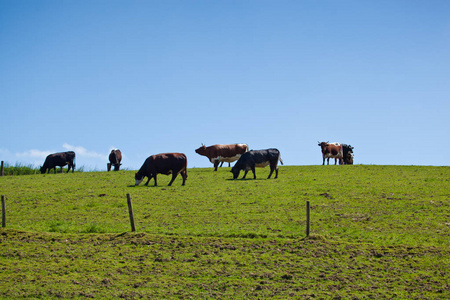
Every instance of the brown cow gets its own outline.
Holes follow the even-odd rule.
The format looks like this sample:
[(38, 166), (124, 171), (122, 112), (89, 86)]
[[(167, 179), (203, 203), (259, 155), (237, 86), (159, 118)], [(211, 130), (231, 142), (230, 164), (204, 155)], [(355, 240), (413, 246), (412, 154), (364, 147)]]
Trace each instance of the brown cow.
[(248, 146), (245, 144), (215, 144), (217, 145), (207, 146), (203, 145), (199, 148), (194, 151), (200, 155), (207, 156), (210, 162), (214, 164), (215, 171), (217, 171), (218, 166), (220, 162), (233, 162), (239, 159), (242, 154), (248, 151)]
[(111, 166), (114, 166), (114, 171), (119, 171), (121, 163), (122, 157), (121, 151), (118, 149), (112, 149), (110, 155), (109, 154), (109, 159), (110, 163), (108, 165), (108, 172), (111, 170)]
[(337, 163), (337, 159), (339, 159), (339, 164), (342, 164), (343, 154), (343, 152), (342, 147), (340, 143), (332, 143), (320, 142), (322, 143), (318, 143), (318, 144), (321, 148), (323, 159), (323, 165), (325, 165), (325, 159), (327, 159), (327, 163), (329, 166), (329, 159), (334, 157), (335, 161), (335, 166)]
[(145, 184), (147, 186), (151, 178), (154, 178), (155, 186), (157, 186), (157, 174), (163, 174), (167, 175), (172, 174), (172, 178), (169, 184), (170, 187), (178, 174), (181, 174), (183, 181), (182, 185), (184, 185), (187, 177), (187, 159), (185, 154), (181, 153), (164, 153), (160, 154), (153, 155), (147, 158), (137, 173), (135, 173), (135, 185), (139, 185), (143, 180), (146, 175), (148, 178), (148, 180)]

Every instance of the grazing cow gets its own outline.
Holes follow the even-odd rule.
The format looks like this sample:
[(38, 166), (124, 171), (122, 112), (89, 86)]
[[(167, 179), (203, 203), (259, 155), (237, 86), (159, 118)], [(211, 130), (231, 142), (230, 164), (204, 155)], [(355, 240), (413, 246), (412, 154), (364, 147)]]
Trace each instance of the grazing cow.
[(67, 173), (69, 172), (72, 167), (72, 172), (74, 172), (75, 165), (74, 160), (75, 162), (75, 152), (71, 151), (67, 151), (69, 152), (64, 152), (51, 154), (47, 156), (43, 165), (40, 169), (41, 174), (44, 174), (47, 170), (48, 168), (48, 174), (52, 168), (54, 169), (54, 173), (56, 173), (56, 166), (60, 166), (62, 170), (62, 166), (68, 165), (68, 169)]
[(321, 148), (323, 159), (323, 165), (325, 165), (325, 159), (327, 159), (327, 163), (329, 166), (329, 159), (334, 157), (335, 161), (335, 166), (339, 158), (339, 164), (342, 164), (343, 154), (343, 152), (342, 147), (340, 143), (336, 143), (320, 142), (322, 143), (318, 143), (318, 144)]
[(233, 162), (239, 159), (242, 154), (248, 152), (248, 146), (245, 144), (216, 144), (218, 145), (207, 146), (203, 145), (199, 148), (194, 151), (200, 155), (205, 156), (209, 158), (210, 162), (214, 164), (215, 171), (217, 171), (218, 166), (220, 162), (229, 162), (227, 163)]
[(275, 179), (278, 177), (278, 160), (282, 164), (284, 163), (281, 159), (279, 150), (272, 148), (273, 149), (261, 150), (252, 150), (243, 154), (232, 168), (231, 171), (233, 174), (233, 179), (236, 179), (238, 177), (241, 170), (245, 171), (244, 175), (241, 179), (245, 178), (249, 170), (252, 170), (254, 178), (256, 180), (255, 167), (264, 167), (270, 164), (270, 173), (267, 179), (269, 179), (274, 171), (276, 172)]
[(151, 178), (154, 178), (155, 186), (157, 186), (157, 174), (163, 174), (167, 175), (172, 174), (172, 178), (169, 184), (170, 187), (178, 174), (182, 174), (183, 182), (182, 184), (184, 187), (187, 176), (187, 159), (185, 154), (181, 153), (165, 153), (161, 154), (153, 155), (147, 158), (137, 173), (135, 173), (135, 185), (139, 185), (143, 180), (146, 175), (149, 178), (145, 184), (147, 186)]
[(110, 163), (108, 165), (108, 172), (111, 170), (111, 166), (114, 166), (114, 171), (119, 171), (121, 163), (122, 157), (121, 151), (118, 149), (112, 149), (110, 155), (109, 154), (109, 159)]

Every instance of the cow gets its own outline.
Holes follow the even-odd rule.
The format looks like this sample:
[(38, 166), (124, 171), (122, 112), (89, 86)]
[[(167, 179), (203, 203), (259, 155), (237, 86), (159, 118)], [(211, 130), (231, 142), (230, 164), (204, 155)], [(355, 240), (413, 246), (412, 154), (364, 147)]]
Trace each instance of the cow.
[(151, 179), (154, 178), (155, 184), (153, 185), (157, 186), (157, 174), (163, 174), (167, 175), (172, 174), (172, 178), (169, 184), (170, 187), (178, 174), (182, 174), (183, 182), (182, 184), (184, 187), (187, 176), (187, 159), (185, 154), (181, 153), (164, 153), (160, 154), (152, 155), (147, 158), (137, 173), (135, 173), (135, 186), (139, 185), (143, 180), (146, 175), (148, 178), (147, 182), (145, 183), (146, 187)]
[(350, 146), (352, 145), (342, 144), (343, 154), (343, 163), (346, 164), (353, 165), (353, 160), (354, 156), (353, 155), (353, 151), (354, 147)]
[(215, 144), (217, 145), (207, 146), (203, 145), (199, 148), (194, 151), (198, 154), (209, 158), (210, 162), (214, 164), (214, 171), (217, 171), (218, 166), (220, 162), (226, 162), (230, 163), (235, 161), (239, 159), (242, 154), (248, 152), (248, 146), (245, 144)]
[(270, 172), (268, 178), (269, 179), (275, 170), (275, 180), (278, 176), (278, 160), (282, 164), (284, 163), (281, 159), (279, 150), (274, 148), (263, 150), (252, 150), (243, 154), (232, 168), (231, 171), (233, 174), (233, 179), (236, 179), (238, 177), (241, 170), (245, 171), (243, 178), (244, 180), (249, 170), (252, 170), (254, 179), (256, 180), (255, 167), (264, 167), (270, 164)]
[(339, 158), (339, 164), (342, 164), (343, 154), (343, 152), (342, 147), (340, 143), (319, 142), (318, 144), (321, 148), (322, 155), (323, 159), (323, 165), (325, 165), (325, 159), (327, 159), (327, 163), (329, 166), (329, 159), (334, 157), (335, 161), (335, 166)]
[(353, 159), (354, 157), (352, 153), (350, 152), (349, 151), (345, 157), (344, 155), (344, 164), (353, 165)]
[(119, 171), (121, 163), (122, 157), (121, 151), (118, 149), (113, 149), (109, 155), (109, 159), (110, 163), (108, 165), (108, 173), (111, 169), (111, 166), (114, 166), (114, 171)]
[(54, 173), (56, 173), (56, 166), (60, 166), (62, 171), (62, 166), (68, 165), (68, 169), (67, 173), (69, 172), (72, 167), (72, 172), (74, 172), (75, 165), (74, 160), (75, 162), (75, 152), (71, 151), (66, 151), (68, 152), (63, 152), (51, 154), (47, 156), (43, 165), (40, 169), (41, 174), (44, 174), (48, 169), (48, 174), (52, 168), (54, 169)]

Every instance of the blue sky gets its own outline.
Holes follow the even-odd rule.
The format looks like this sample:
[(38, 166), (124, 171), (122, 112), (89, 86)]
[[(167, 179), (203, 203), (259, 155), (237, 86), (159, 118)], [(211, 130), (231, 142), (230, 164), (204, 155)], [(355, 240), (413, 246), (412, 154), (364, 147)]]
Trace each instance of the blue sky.
[(106, 170), (107, 155), (113, 147), (123, 150), (123, 168), (138, 169), (149, 155), (165, 152), (183, 152), (188, 156), (188, 167), (212, 167), (207, 159), (193, 152), (202, 144), (231, 143), (247, 143), (251, 149), (278, 148), (286, 165), (319, 165), (322, 161), (318, 141), (342, 142), (354, 146), (355, 164), (428, 165), (449, 166), (450, 157), (445, 151), (450, 148), (450, 1), (381, 0), (373, 1), (298, 0), (294, 1), (201, 1), (109, 1), (46, 1), (1, 0), (0, 5), (0, 75), (1, 127), (0, 159), (9, 163), (42, 164), (47, 153), (76, 150), (77, 166), (92, 170)]

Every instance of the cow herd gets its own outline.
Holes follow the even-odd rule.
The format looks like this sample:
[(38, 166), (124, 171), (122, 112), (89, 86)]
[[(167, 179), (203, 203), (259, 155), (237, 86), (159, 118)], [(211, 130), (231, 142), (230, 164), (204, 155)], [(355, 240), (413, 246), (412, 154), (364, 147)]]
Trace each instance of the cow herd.
[(327, 159), (327, 163), (329, 166), (329, 159), (334, 157), (335, 161), (335, 166), (338, 159), (340, 164), (353, 164), (353, 149), (355, 148), (350, 145), (337, 143), (318, 142), (318, 144), (321, 148), (323, 160), (323, 165), (325, 165), (325, 159)]
[[(203, 145), (194, 151), (199, 155), (206, 156), (214, 166), (216, 172), (220, 163), (237, 161), (231, 169), (233, 175), (233, 179), (237, 179), (241, 171), (245, 171), (242, 179), (246, 178), (247, 173), (251, 170), (253, 174), (253, 178), (256, 179), (255, 168), (270, 166), (269, 180), (275, 171), (275, 178), (278, 178), (278, 162), (283, 163), (278, 149), (273, 148), (262, 150), (248, 150), (248, 145), (244, 144), (219, 144), (206, 147)], [(149, 156), (135, 175), (135, 185), (139, 185), (147, 176), (146, 186), (153, 177), (156, 187), (157, 185), (157, 174), (163, 174), (167, 175), (172, 174), (172, 178), (169, 183), (169, 187), (180, 173), (183, 180), (183, 186), (187, 178), (187, 158), (185, 154), (181, 153), (163, 153)], [(318, 144), (321, 148), (324, 166), (326, 158), (328, 163), (330, 158), (335, 158), (335, 166), (338, 159), (340, 164), (353, 164), (353, 147), (349, 145), (337, 143), (319, 142)], [(41, 173), (49, 172), (52, 168), (56, 174), (56, 167), (68, 165), (68, 172), (75, 169), (75, 151), (64, 152), (51, 154), (46, 157), (44, 164), (40, 169)], [(117, 149), (113, 149), (109, 155), (108, 172), (113, 165), (117, 172), (120, 168), (122, 157), (121, 151)]]

